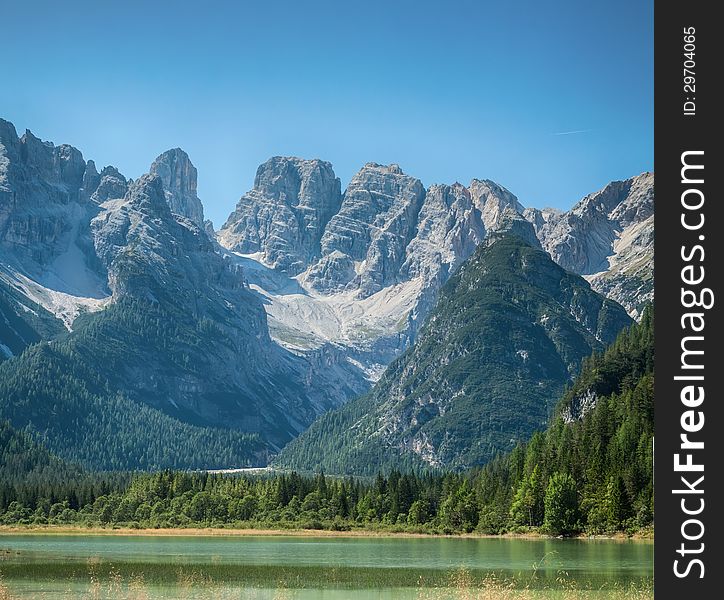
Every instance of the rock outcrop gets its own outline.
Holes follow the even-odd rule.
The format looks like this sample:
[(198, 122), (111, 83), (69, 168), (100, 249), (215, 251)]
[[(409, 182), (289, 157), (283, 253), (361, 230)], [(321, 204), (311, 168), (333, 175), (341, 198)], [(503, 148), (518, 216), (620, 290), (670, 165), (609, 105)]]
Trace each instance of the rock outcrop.
[(243, 254), (259, 253), (260, 260), (264, 263), (291, 275), (296, 275), (321, 256), (320, 240), (329, 221), (339, 211), (341, 200), (340, 181), (335, 175), (330, 164), (319, 160), (304, 160), (296, 158), (274, 157), (258, 168), (253, 189), (240, 198), (235, 209), (218, 233), (219, 242), (228, 249)]
[(45, 266), (64, 251), (66, 233), (72, 228), (75, 213), (81, 198), (80, 192), (83, 185), (86, 168), (86, 164), (80, 152), (69, 145), (56, 146), (40, 140), (28, 131), (19, 139), (12, 124), (0, 119), (0, 248), (8, 249), (12, 246), (13, 252), (24, 259)]
[(511, 209), (518, 213), (522, 214), (524, 208), (512, 193), (495, 182), (488, 180), (482, 180), (474, 179), (469, 186), (471, 196), (475, 205), (481, 213), (483, 222), (488, 231), (499, 229), (506, 210)]
[[(339, 211), (330, 221), (321, 240), (322, 260), (336, 252), (347, 256), (356, 266), (357, 276), (346, 283), (346, 288), (358, 290), (361, 298), (367, 297), (389, 285), (397, 282), (400, 268), (405, 260), (405, 251), (416, 232), (418, 214), (424, 198), (425, 191), (420, 181), (404, 174), (398, 165), (383, 165), (368, 163), (353, 177), (346, 191)], [(327, 280), (306, 279), (312, 288), (325, 290)]]
[(165, 194), (166, 200), (172, 212), (185, 217), (189, 219), (197, 225), (202, 226), (204, 221), (203, 206), (197, 195), (197, 171), (191, 162), (187, 153), (179, 148), (175, 148), (167, 151), (156, 158), (151, 165), (150, 173), (158, 176), (161, 180)]
[(527, 211), (526, 216), (534, 225), (542, 245), (561, 266), (586, 277), (594, 288), (623, 304), (632, 315), (639, 316), (644, 305), (653, 299), (653, 238), (654, 178), (652, 173), (646, 173), (624, 181), (614, 181), (601, 190), (584, 198), (566, 213), (534, 211)]

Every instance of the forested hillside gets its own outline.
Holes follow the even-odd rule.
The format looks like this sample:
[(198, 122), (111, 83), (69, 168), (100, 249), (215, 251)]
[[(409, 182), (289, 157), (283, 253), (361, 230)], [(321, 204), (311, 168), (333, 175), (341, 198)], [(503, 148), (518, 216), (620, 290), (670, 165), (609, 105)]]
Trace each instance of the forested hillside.
[(544, 429), (564, 388), (578, 372), (583, 359), (605, 348), (631, 320), (620, 305), (594, 292), (582, 278), (559, 267), (538, 245), (530, 223), (512, 216), (506, 227), (478, 250), (443, 287), (438, 300), (414, 346), (390, 365), (376, 386), (368, 394), (324, 415), (282, 451), (275, 464), (283, 467), (307, 470), (321, 467), (332, 474), (373, 475), (379, 468), (467, 468), (483, 465), (499, 453), (512, 450), (518, 442), (528, 440), (534, 431)]
[[(16, 429), (39, 432), (49, 450), (64, 459), (81, 464), (93, 470), (155, 469), (162, 468), (219, 468), (265, 463), (265, 450), (258, 436), (226, 429), (206, 427), (183, 422), (144, 403), (132, 400), (112, 385), (104, 375), (109, 365), (121, 363), (132, 339), (145, 344), (148, 349), (174, 343), (185, 334), (182, 326), (170, 327), (158, 305), (127, 300), (119, 302), (102, 313), (87, 316), (86, 322), (79, 322), (73, 338), (30, 346), (22, 355), (0, 365), (0, 418), (10, 420)], [(107, 342), (100, 353), (92, 341), (101, 334)], [(184, 355), (168, 352), (169, 360), (184, 361)], [(136, 332), (134, 339), (127, 333), (132, 330)], [(87, 350), (93, 347), (97, 349), (95, 354)]]
[[(595, 354), (585, 362), (581, 374), (563, 396), (551, 427), (481, 468), (459, 473), (393, 471), (370, 478), (331, 478), (322, 474), (270, 473), (259, 476), (212, 475), (204, 473), (165, 472), (135, 475), (131, 480), (121, 475), (87, 477), (43, 487), (35, 479), (14, 478), (12, 484), (5, 484), (0, 499), (0, 522), (9, 523), (108, 525), (123, 524), (134, 527), (241, 526), (347, 529), (355, 528), (457, 533), (466, 532), (497, 533), (535, 528), (551, 534), (599, 533), (623, 530), (630, 532), (650, 525), (653, 520), (652, 487), (653, 387), (653, 316), (650, 308), (644, 312), (641, 322), (622, 332), (607, 351)], [(26, 464), (47, 464), (49, 457), (26, 438), (4, 427), (1, 439), (14, 439), (15, 455), (40, 456)], [(3, 469), (19, 464), (17, 458), (2, 458)]]

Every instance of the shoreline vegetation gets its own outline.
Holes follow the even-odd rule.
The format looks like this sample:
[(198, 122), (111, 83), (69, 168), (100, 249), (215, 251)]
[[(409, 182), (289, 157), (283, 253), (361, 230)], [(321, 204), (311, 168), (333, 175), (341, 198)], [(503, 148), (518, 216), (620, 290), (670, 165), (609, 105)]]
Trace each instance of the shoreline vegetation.
[[(536, 540), (557, 539), (561, 537), (535, 531), (492, 534), (475, 532), (453, 533), (444, 533), (361, 528), (343, 531), (331, 529), (280, 528), (248, 527), (208, 527), (138, 528), (118, 526), (92, 526), (46, 525), (29, 524), (25, 525), (0, 525), (0, 535), (13, 535), (40, 534), (44, 535), (155, 536), (164, 537), (204, 536), (255, 537), (261, 536), (276, 537), (355, 537), (446, 538), (489, 539), (509, 539)], [(654, 530), (652, 526), (630, 534), (622, 532), (594, 535), (580, 534), (566, 538), (579, 540), (636, 541), (654, 541)]]

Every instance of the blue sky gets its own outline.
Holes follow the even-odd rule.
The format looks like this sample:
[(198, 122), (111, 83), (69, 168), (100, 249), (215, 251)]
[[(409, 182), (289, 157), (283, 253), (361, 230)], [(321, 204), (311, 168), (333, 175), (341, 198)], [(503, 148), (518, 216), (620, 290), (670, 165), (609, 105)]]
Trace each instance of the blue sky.
[(626, 178), (653, 168), (653, 0), (592, 2), (496, 1), (301, 1), (105, 2), (3, 0), (3, 60), (0, 90), (0, 116), (55, 143), (71, 143), (100, 167), (111, 163), (132, 178), (144, 173), (156, 155), (171, 147), (184, 147), (199, 170), (199, 193), (208, 215), (219, 227), (241, 194), (252, 186), (256, 166), (272, 155), (292, 155), (331, 161), (344, 186), (364, 162), (395, 162), (426, 185), (488, 177), (511, 189), (525, 205), (566, 207), (613, 179)]

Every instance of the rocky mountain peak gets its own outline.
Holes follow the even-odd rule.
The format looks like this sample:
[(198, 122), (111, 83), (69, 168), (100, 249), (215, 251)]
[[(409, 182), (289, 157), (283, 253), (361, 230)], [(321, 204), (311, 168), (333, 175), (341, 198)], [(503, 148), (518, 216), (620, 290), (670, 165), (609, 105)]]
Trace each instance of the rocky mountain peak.
[(386, 165), (374, 162), (367, 162), (363, 167), (360, 172), (367, 170), (371, 170), (389, 174), (400, 175), (405, 175), (399, 164), (393, 163)]
[(86, 164), (80, 151), (68, 145), (57, 146), (39, 139), (28, 130), (20, 139), (13, 125), (3, 120), (0, 124), (0, 248), (5, 249), (24, 266), (31, 269), (49, 265), (70, 248), (78, 234), (77, 219), (86, 209), (81, 205), (86, 198), (81, 192), (85, 182)]
[(530, 211), (525, 214), (534, 224), (543, 247), (558, 264), (571, 271), (585, 276), (596, 290), (621, 303), (633, 316), (639, 316), (645, 304), (653, 299), (654, 175), (647, 172), (626, 180), (611, 182), (600, 190), (583, 198), (569, 212), (544, 214)]
[(197, 171), (186, 152), (179, 148), (174, 148), (163, 153), (154, 160), (150, 168), (150, 173), (158, 176), (161, 180), (165, 194), (166, 200), (172, 212), (184, 216), (202, 227), (204, 221), (202, 204), (197, 195)]
[(11, 144), (17, 144), (19, 140), (15, 127), (12, 123), (4, 119), (0, 118), (0, 143), (4, 146)]
[[(340, 210), (330, 221), (321, 240), (321, 248), (323, 259), (335, 252), (348, 256), (348, 261), (364, 264), (364, 269), (355, 277), (346, 283), (346, 287), (358, 290), (363, 298), (396, 281), (405, 258), (405, 249), (415, 235), (418, 215), (425, 196), (425, 190), (420, 180), (404, 174), (398, 165), (383, 165), (368, 162), (351, 180), (345, 192)], [(309, 283), (323, 290), (327, 281), (312, 278)], [(338, 254), (335, 262), (340, 263)], [(345, 264), (347, 274), (351, 273)]]
[(610, 213), (610, 217), (617, 222), (621, 227), (625, 228), (631, 225), (642, 222), (652, 216), (654, 211), (654, 175), (650, 172), (645, 172), (624, 182), (624, 187), (628, 186), (624, 201), (614, 206)]
[(114, 199), (123, 198), (127, 192), (129, 183), (123, 175), (114, 166), (105, 166), (98, 176), (98, 184), (89, 199), (97, 204), (100, 204), (110, 199)]
[(228, 249), (244, 254), (260, 253), (262, 261), (280, 270), (293, 275), (299, 273), (320, 256), (320, 240), (327, 223), (339, 209), (341, 202), (341, 185), (329, 162), (316, 159), (308, 160), (293, 157), (273, 157), (258, 167), (256, 174), (254, 188), (242, 196), (232, 214), (218, 233), (219, 242)]
[(538, 240), (534, 226), (522, 215), (512, 207), (508, 205), (500, 214), (497, 219), (497, 229), (490, 232), (486, 240), (486, 244), (490, 245), (499, 239), (509, 235), (517, 236), (527, 243), (535, 248), (541, 249), (540, 241)]
[(490, 180), (485, 180), (473, 179), (470, 184), (469, 188), (474, 204), (481, 212), (484, 225), (488, 231), (498, 229), (500, 225), (500, 221), (506, 208), (511, 208), (517, 212), (522, 214), (525, 209), (520, 203), (515, 195), (502, 186)]

